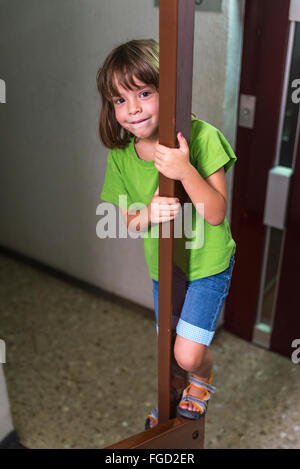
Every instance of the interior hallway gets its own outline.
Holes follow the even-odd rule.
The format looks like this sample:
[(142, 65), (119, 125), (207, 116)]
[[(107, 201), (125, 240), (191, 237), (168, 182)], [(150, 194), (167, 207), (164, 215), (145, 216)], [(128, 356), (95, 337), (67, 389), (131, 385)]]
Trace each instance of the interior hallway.
[[(131, 306), (129, 302), (119, 303), (116, 299), (102, 298), (99, 291), (54, 275), (48, 271), (1, 253), (0, 258), (0, 335), (6, 342), (7, 362), (4, 366), (14, 425), (22, 444), (29, 448), (102, 448), (143, 430), (145, 415), (155, 405), (157, 381), (156, 375), (157, 343), (153, 311)], [(220, 329), (211, 345), (215, 360), (214, 373), (217, 390), (210, 403), (206, 423), (205, 448), (300, 448), (300, 362), (297, 366), (290, 360), (241, 340)]]

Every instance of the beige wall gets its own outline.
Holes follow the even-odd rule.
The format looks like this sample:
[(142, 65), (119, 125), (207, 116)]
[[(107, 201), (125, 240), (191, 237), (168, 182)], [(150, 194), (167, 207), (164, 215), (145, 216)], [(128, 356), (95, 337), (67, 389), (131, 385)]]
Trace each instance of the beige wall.
[[(152, 308), (152, 287), (144, 261), (142, 239), (97, 239), (96, 226), (99, 217), (95, 215), (105, 174), (107, 150), (98, 142), (97, 129), (99, 99), (96, 91), (95, 78), (98, 66), (113, 47), (132, 38), (158, 37), (158, 9), (154, 7), (154, 0), (51, 0), (1, 0), (4, 13), (0, 18), (1, 39), (6, 45), (1, 58), (1, 78), (6, 81), (7, 103), (0, 106), (0, 138), (1, 152), (0, 175), (0, 203), (1, 219), (0, 244), (11, 248), (93, 284)], [(240, 0), (223, 0), (223, 13), (196, 12), (195, 29), (193, 108), (198, 117), (219, 127), (233, 144), (235, 135), (237, 98), (240, 58), (242, 10)], [(229, 194), (232, 175), (228, 175)]]

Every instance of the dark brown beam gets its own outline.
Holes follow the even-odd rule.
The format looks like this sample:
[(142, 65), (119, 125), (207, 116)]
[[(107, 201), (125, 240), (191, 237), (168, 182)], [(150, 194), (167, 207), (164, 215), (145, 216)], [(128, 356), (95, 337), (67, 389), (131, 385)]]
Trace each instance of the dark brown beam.
[(190, 420), (182, 418), (176, 418), (160, 424), (152, 429), (139, 433), (106, 448), (107, 449), (202, 449), (204, 444), (204, 418), (197, 420)]
[[(159, 331), (158, 348), (159, 352), (158, 365), (158, 394), (159, 424), (152, 429), (142, 432), (109, 447), (109, 449), (202, 449), (204, 444), (204, 433), (205, 419), (193, 420), (181, 418), (175, 418), (176, 402), (173, 398), (174, 394), (170, 384), (175, 383), (175, 378), (171, 379), (171, 362), (173, 353), (172, 344), (172, 314), (173, 306), (172, 302), (174, 266), (174, 221), (170, 225), (170, 237), (162, 238), (162, 226), (160, 224), (159, 257)], [(194, 0), (160, 0), (160, 74), (159, 89), (160, 101), (159, 140), (161, 144), (173, 148), (177, 147), (177, 132), (181, 131), (188, 141), (190, 134), (192, 91), (193, 57), (194, 17)], [(182, 203), (187, 200), (187, 196), (180, 182), (167, 178), (160, 173), (159, 178), (159, 196), (179, 197)], [(185, 288), (185, 282), (182, 282), (182, 288)], [(180, 385), (179, 379), (176, 387)]]
[[(160, 101), (159, 140), (161, 144), (173, 148), (177, 147), (177, 132), (181, 131), (186, 139), (189, 140), (190, 132), (192, 92), (193, 57), (194, 23), (194, 0), (160, 0), (160, 9), (159, 39), (160, 45), (160, 72), (159, 89)], [(170, 224), (170, 237), (162, 238), (162, 224), (160, 225), (159, 254), (159, 322), (158, 357), (159, 362), (158, 369), (158, 398), (159, 422), (162, 423), (175, 416), (176, 403), (171, 401), (171, 379), (172, 341), (172, 329), (171, 320), (173, 307), (172, 302), (173, 276), (174, 242), (174, 220)], [(186, 199), (186, 195), (180, 182), (168, 178), (160, 173), (159, 178), (159, 195), (171, 197), (179, 196), (183, 203)]]

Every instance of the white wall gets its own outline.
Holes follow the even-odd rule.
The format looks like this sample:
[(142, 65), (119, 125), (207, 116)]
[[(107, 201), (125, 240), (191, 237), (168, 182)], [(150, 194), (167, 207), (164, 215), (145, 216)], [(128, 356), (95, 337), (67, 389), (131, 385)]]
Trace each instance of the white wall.
[[(224, 90), (223, 115), (222, 131), (234, 148), (236, 137), (238, 114), (238, 107), (240, 80), (241, 58), (242, 53), (243, 29), (245, 6), (245, 0), (230, 0), (228, 12), (228, 32), (226, 62), (226, 77)], [(234, 171), (230, 171), (227, 175), (228, 197), (228, 217), (230, 221), (230, 214), (232, 197), (232, 192)]]
[(2, 364), (0, 364), (0, 442), (13, 430), (13, 426), (10, 414), (10, 408), (7, 393), (5, 379), (4, 377)]
[[(11, 248), (84, 280), (149, 307), (153, 308), (151, 284), (144, 260), (142, 240), (122, 239), (98, 239), (95, 230), (98, 219), (96, 211), (105, 174), (107, 150), (99, 143), (97, 132), (99, 99), (95, 80), (97, 69), (111, 49), (120, 43), (135, 38), (158, 38), (158, 11), (152, 0), (0, 0), (1, 78), (6, 81), (7, 104), (0, 104), (0, 205), (1, 217), (0, 244)], [(194, 65), (193, 110), (199, 118), (206, 120), (220, 128), (230, 140), (234, 142), (240, 55), (241, 17), (238, 0), (223, 0), (223, 13), (196, 12)]]

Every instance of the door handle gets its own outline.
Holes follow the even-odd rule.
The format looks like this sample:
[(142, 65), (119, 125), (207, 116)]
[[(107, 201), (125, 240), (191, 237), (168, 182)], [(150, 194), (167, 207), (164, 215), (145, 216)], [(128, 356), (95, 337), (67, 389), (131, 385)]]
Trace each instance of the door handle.
[(269, 170), (266, 196), (264, 212), (264, 219), (263, 223), (266, 225), (283, 230), (285, 228), (285, 224), (288, 202), (291, 177), (294, 169), (282, 166), (276, 166)]

